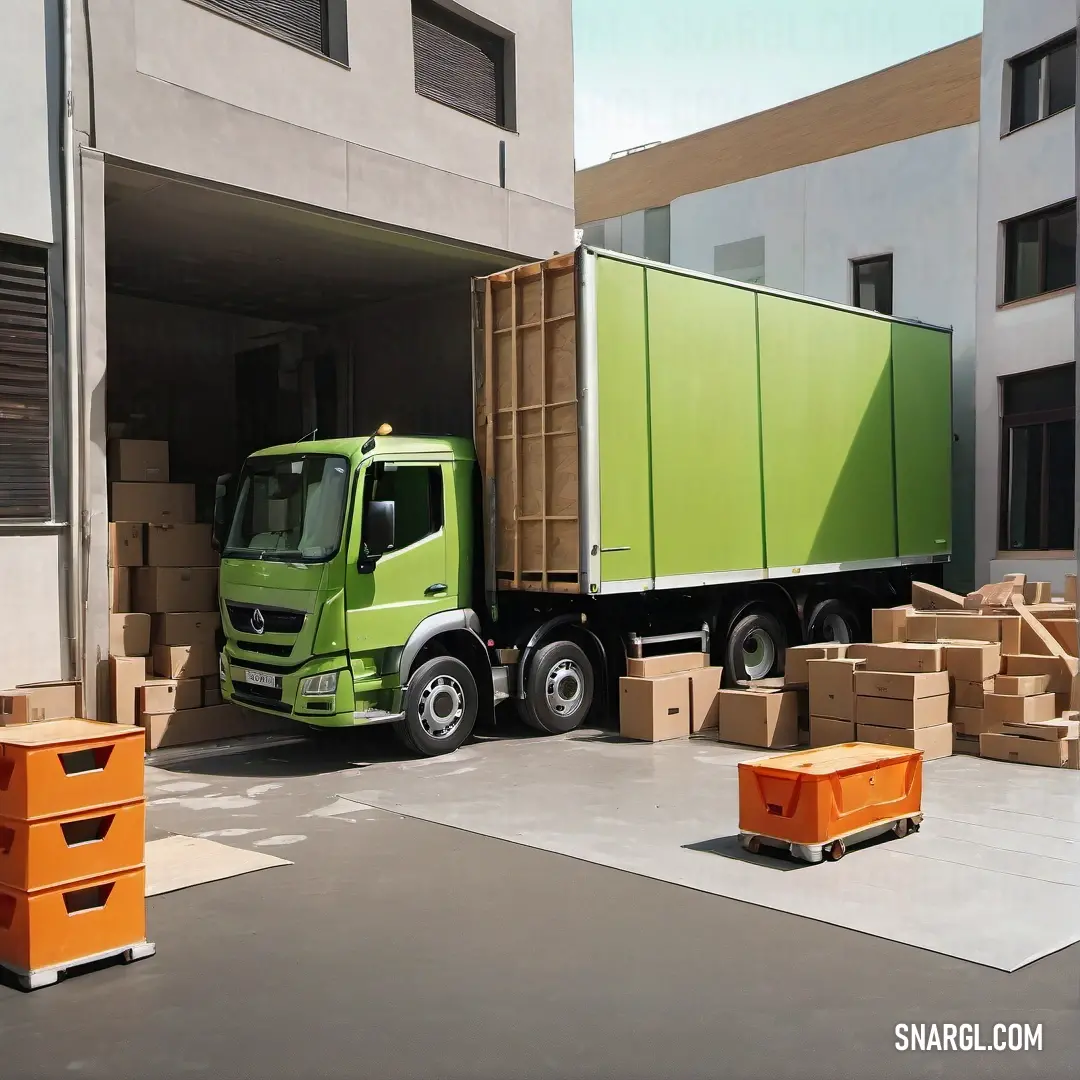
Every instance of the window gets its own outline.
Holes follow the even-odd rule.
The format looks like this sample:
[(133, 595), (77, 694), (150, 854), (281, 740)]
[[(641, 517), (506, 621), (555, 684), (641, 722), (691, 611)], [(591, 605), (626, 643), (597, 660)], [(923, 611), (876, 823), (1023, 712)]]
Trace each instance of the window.
[(395, 503), (394, 551), (406, 548), (439, 531), (443, 526), (442, 475), (440, 466), (400, 465), (389, 463), (376, 463), (373, 472), (373, 479), (368, 482), (369, 500)]
[(270, 33), (292, 44), (301, 46), (347, 64), (347, 47), (346, 0), (193, 0), (203, 6), (218, 10)]
[(644, 258), (664, 263), (670, 263), (670, 205), (644, 210)]
[(1067, 203), (1007, 222), (1004, 226), (1005, 259), (1003, 301), (1009, 303), (1073, 286), (1076, 281), (1076, 240), (1077, 234), (1076, 203), (1074, 199)]
[(496, 125), (513, 128), (508, 57), (512, 47), (507, 38), (484, 28), (429, 0), (413, 0), (413, 31), (416, 92), (423, 96)]
[(853, 261), (853, 302), (856, 307), (886, 315), (893, 315), (893, 258), (891, 254)]
[(49, 357), (46, 252), (0, 242), (0, 521), (45, 521), (51, 519)]
[(714, 273), (720, 277), (752, 284), (763, 284), (765, 279), (765, 237), (761, 236), (714, 247)]
[(1032, 52), (1010, 61), (1011, 81), (1011, 105), (1008, 131), (1013, 131), (1053, 115), (1075, 105), (1076, 91), (1076, 34), (1072, 33)]
[(1001, 550), (1069, 550), (1073, 549), (1075, 452), (1075, 363), (1002, 379)]

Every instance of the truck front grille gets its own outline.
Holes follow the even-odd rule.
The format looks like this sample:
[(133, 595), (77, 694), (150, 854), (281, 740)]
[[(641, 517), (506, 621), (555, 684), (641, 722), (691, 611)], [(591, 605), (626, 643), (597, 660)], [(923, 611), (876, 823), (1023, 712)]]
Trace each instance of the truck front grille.
[(231, 602), (227, 602), (226, 607), (230, 622), (235, 631), (246, 634), (274, 633), (279, 634), (298, 634), (303, 627), (307, 613), (290, 610)]

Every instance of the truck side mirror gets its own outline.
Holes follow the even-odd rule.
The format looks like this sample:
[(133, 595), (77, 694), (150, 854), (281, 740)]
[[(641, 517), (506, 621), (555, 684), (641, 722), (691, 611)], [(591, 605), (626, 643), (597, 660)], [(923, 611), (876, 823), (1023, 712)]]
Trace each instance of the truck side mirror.
[(213, 549), (219, 553), (224, 549), (233, 517), (235, 500), (235, 480), (233, 474), (225, 474), (218, 477), (216, 482), (215, 493), (214, 513), (211, 540)]
[(364, 518), (362, 539), (364, 547), (364, 560), (376, 560), (394, 546), (396, 507), (394, 501), (372, 501), (368, 503)]

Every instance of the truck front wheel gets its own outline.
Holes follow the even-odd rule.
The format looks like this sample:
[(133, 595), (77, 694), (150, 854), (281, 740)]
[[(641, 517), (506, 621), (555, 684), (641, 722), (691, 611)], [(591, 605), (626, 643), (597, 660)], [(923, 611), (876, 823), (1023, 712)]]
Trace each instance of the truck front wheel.
[(520, 703), (520, 712), (523, 720), (532, 727), (549, 734), (563, 734), (579, 728), (592, 707), (594, 692), (594, 674), (592, 664), (583, 649), (570, 641), (558, 641), (542, 647), (531, 660), (525, 683), (525, 700)]
[(404, 703), (404, 718), (394, 725), (395, 733), (408, 750), (427, 757), (440, 756), (454, 751), (464, 743), (474, 729), (478, 708), (478, 693), (475, 678), (467, 665), (454, 657), (440, 656), (425, 663), (410, 676)]

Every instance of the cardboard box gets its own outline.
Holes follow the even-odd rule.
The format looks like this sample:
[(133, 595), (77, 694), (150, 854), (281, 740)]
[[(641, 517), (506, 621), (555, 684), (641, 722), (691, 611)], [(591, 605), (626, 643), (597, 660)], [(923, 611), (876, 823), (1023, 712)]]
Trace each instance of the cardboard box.
[(149, 676), (147, 659), (143, 657), (133, 657), (129, 658), (113, 656), (109, 660), (111, 673), (113, 719), (118, 723), (135, 725), (138, 715), (137, 699), (139, 686), (145, 682)]
[(960, 707), (983, 709), (985, 694), (994, 692), (995, 681), (993, 677), (979, 682), (969, 682), (955, 679), (952, 684), (953, 699), (955, 704)]
[(212, 527), (205, 524), (176, 524), (172, 525), (148, 525), (146, 535), (146, 565), (154, 567), (216, 567), (219, 563), (219, 558), (211, 544)]
[(134, 582), (133, 604), (137, 610), (149, 613), (196, 613), (216, 610), (218, 570), (211, 568), (175, 568), (141, 567), (133, 570)]
[(639, 659), (631, 658), (627, 660), (627, 677), (638, 678), (649, 678), (680, 673), (708, 666), (710, 659), (706, 653), (686, 653), (684, 654), (670, 654)]
[(954, 726), (953, 741), (953, 753), (974, 756), (980, 756), (980, 743), (979, 736), (970, 736), (958, 733)]
[(150, 653), (150, 633), (151, 629), (150, 616), (142, 613), (121, 613), (110, 615), (110, 638), (109, 649), (110, 655), (125, 657), (144, 657)]
[(1077, 619), (1052, 619), (1043, 621), (1042, 625), (1048, 630), (1069, 655), (1076, 656), (1078, 649), (1078, 625)]
[(723, 673), (723, 668), (710, 666), (689, 671), (687, 674), (690, 682), (690, 733), (718, 728), (719, 704), (718, 693)]
[(177, 524), (195, 522), (196, 515), (195, 486), (187, 484), (114, 482), (111, 486), (112, 498), (112, 520), (128, 522), (132, 521), (150, 524)]
[(873, 609), (872, 616), (871, 639), (873, 643), (884, 643), (901, 642), (907, 640), (907, 622), (910, 615), (914, 614), (915, 609), (909, 605), (900, 607), (885, 609)]
[(812, 716), (810, 717), (809, 732), (809, 744), (813, 748), (851, 742), (855, 742), (855, 725), (853, 721), (841, 720), (829, 717)]
[(1004, 673), (1008, 675), (1029, 675), (1044, 674), (1050, 677), (1047, 693), (1070, 693), (1074, 676), (1067, 661), (1047, 655), (1017, 654), (1004, 655)]
[(163, 441), (112, 439), (108, 446), (108, 467), (109, 479), (114, 482), (167, 483), (169, 479), (169, 456), (168, 443)]
[(1030, 581), (1025, 583), (1023, 590), (1023, 598), (1025, 603), (1029, 605), (1050, 603), (1052, 599), (1051, 583), (1047, 581)]
[(945, 694), (936, 697), (913, 699), (856, 696), (856, 722), (859, 727), (863, 726), (918, 729), (940, 726), (949, 723), (949, 696)]
[(909, 700), (936, 697), (950, 694), (950, 684), (947, 672), (906, 673), (866, 671), (860, 671), (855, 673), (855, 693), (862, 696), (891, 698)]
[(810, 677), (809, 704), (811, 716), (819, 716), (851, 721), (855, 720), (855, 700), (854, 677), (857, 670), (863, 667), (864, 661), (848, 657), (832, 660), (813, 660), (808, 662)]
[(1000, 675), (995, 677), (992, 693), (1004, 695), (1024, 697), (1044, 694), (1048, 692), (1050, 677), (1046, 675), (1032, 675), (1020, 676)]
[(204, 677), (202, 681), (202, 694), (204, 706), (210, 706), (220, 704), (222, 700), (219, 675), (215, 674), (216, 675)]
[(1005, 734), (1015, 734), (1035, 738), (1041, 738), (1050, 740), (1059, 739), (1080, 739), (1080, 720), (1070, 720), (1056, 719), (1048, 721), (1041, 721), (1029, 724), (1017, 724), (1007, 723), (1003, 725)]
[(951, 756), (953, 752), (953, 730), (951, 724), (945, 723), (937, 726), (912, 729), (856, 724), (857, 741), (887, 745), (907, 747), (923, 751), (924, 761)]
[(883, 672), (928, 672), (945, 670), (943, 647), (933, 644), (904, 642), (888, 644), (858, 644), (850, 646), (847, 654), (849, 658), (862, 659), (866, 661), (866, 669)]
[(56, 682), (31, 685), (0, 691), (0, 726), (19, 724), (81, 716), (82, 712), (81, 684), (74, 682)]
[[(720, 690), (719, 741), (772, 749), (796, 747), (799, 743), (798, 706), (796, 693), (784, 690), (755, 691), (747, 690)], [(824, 664), (831, 661), (815, 661)]]
[(155, 645), (214, 644), (221, 625), (221, 618), (219, 613), (215, 611), (204, 612), (160, 613), (152, 615), (151, 641)]
[(980, 737), (980, 756), (994, 760), (1005, 761), (1050, 767), (1062, 768), (1067, 765), (1069, 757), (1068, 740), (1048, 740), (1001, 733), (983, 733)]
[(959, 681), (979, 682), (998, 674), (1001, 669), (1001, 647), (1000, 643), (947, 642), (945, 646), (945, 657), (946, 669), (953, 678)]
[(1080, 739), (1070, 739), (1066, 740), (1067, 746), (1067, 762), (1066, 767), (1071, 770), (1080, 770)]
[(109, 568), (110, 608), (111, 613), (126, 613), (132, 610), (131, 580), (132, 570), (126, 567)]
[(848, 646), (846, 644), (830, 643), (821, 643), (789, 647), (786, 651), (785, 660), (784, 685), (788, 687), (808, 686), (809, 676), (807, 665), (810, 660), (845, 658)]
[(144, 565), (144, 544), (145, 526), (139, 523), (113, 522), (110, 526), (109, 567), (134, 567)]
[(627, 677), (620, 679), (620, 734), (626, 738), (652, 742), (685, 737), (690, 734), (690, 685), (688, 676), (684, 673), (647, 678)]
[(987, 694), (985, 698), (984, 711), (989, 730), (997, 730), (999, 726), (1008, 723), (1033, 723), (1038, 721), (1054, 719), (1057, 714), (1055, 698), (1053, 694), (1043, 694), (1025, 697), (1020, 697), (998, 694)]
[(148, 681), (139, 687), (139, 715), (157, 715), (201, 707), (203, 703), (203, 687), (202, 678), (169, 679), (162, 678)]
[(975, 614), (947, 614), (925, 615), (920, 614), (909, 617), (907, 628), (908, 642), (935, 642), (941, 640), (1000, 642), (1002, 654), (1020, 652), (1021, 630), (1021, 619), (1017, 616), (983, 616)]
[(219, 660), (216, 648), (200, 644), (175, 646), (155, 645), (153, 649), (153, 668), (156, 675), (170, 679), (186, 679), (199, 678), (219, 672)]
[(230, 704), (220, 704), (215, 706), (180, 711), (169, 714), (151, 715), (141, 719), (139, 724), (146, 730), (146, 749), (151, 750), (250, 735), (293, 730), (296, 722), (286, 717), (278, 717), (249, 710)]
[(980, 708), (970, 708), (954, 706), (949, 711), (949, 722), (953, 725), (954, 731), (968, 737), (977, 739), (982, 732), (987, 730), (984, 710)]

